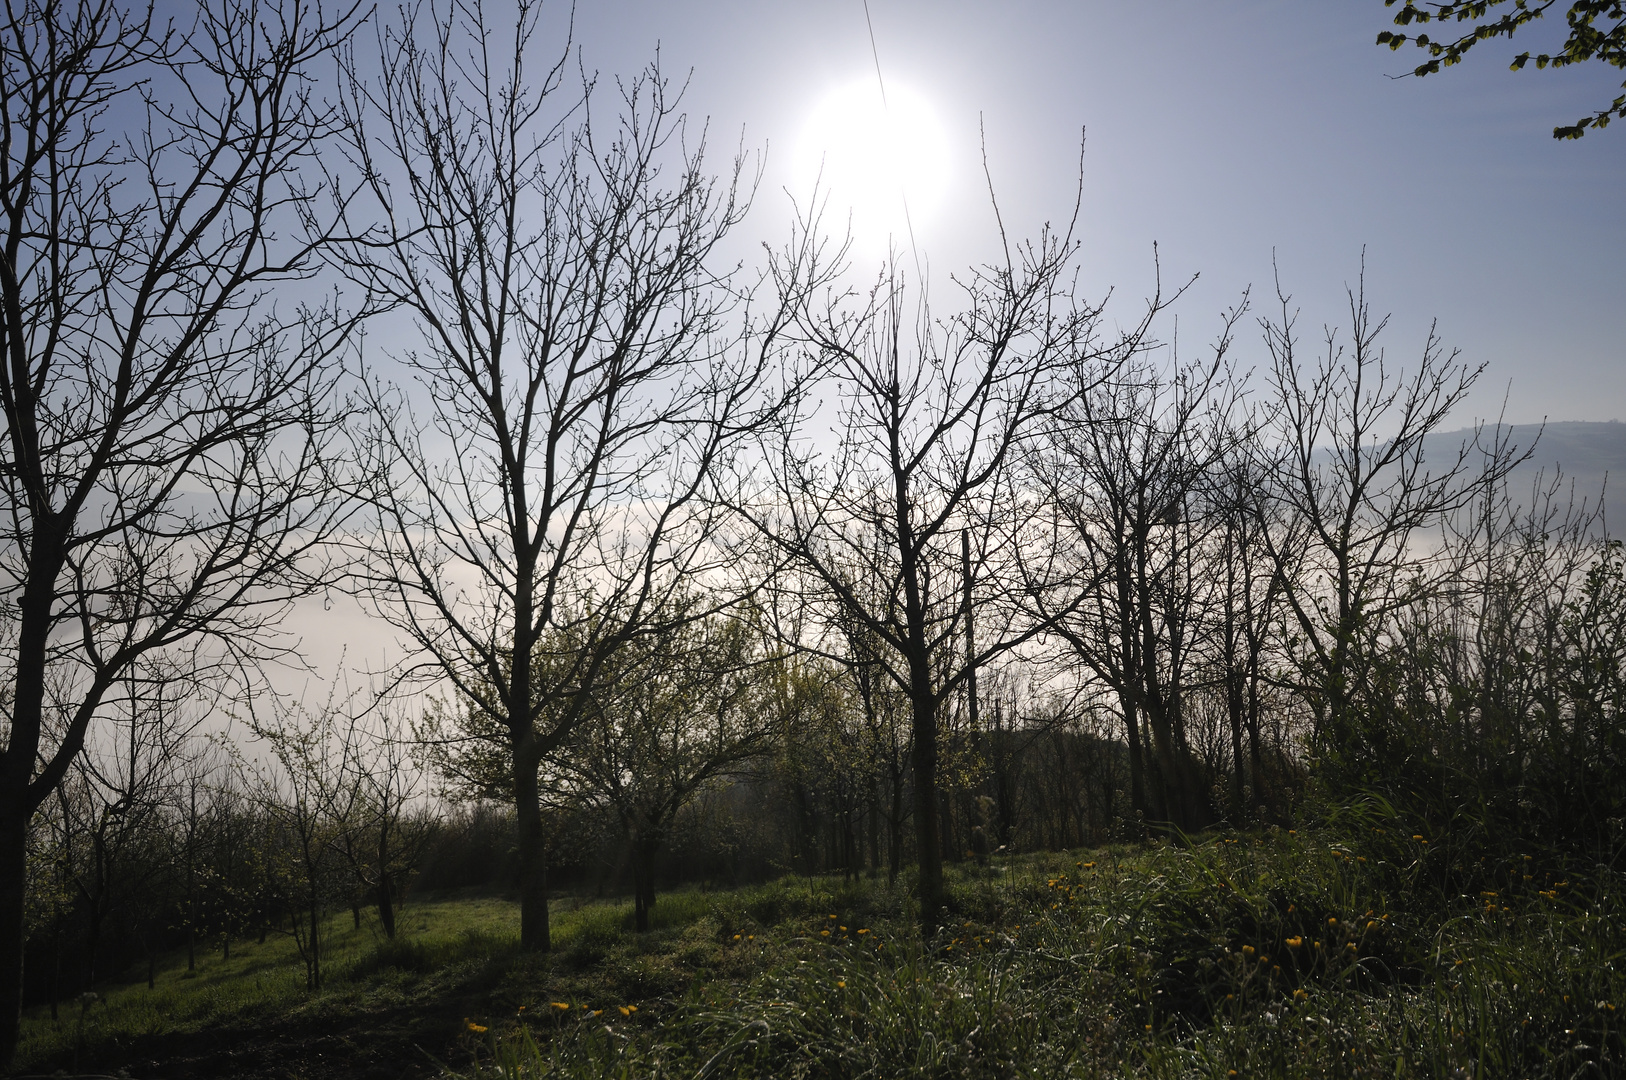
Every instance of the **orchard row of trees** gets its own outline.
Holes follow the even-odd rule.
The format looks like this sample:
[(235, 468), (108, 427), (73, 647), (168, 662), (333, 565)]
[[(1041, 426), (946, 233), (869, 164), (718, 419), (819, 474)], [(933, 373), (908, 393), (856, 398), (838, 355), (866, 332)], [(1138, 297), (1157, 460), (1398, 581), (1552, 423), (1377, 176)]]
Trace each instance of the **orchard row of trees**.
[[(1452, 776), (1551, 777), (1544, 800), (1517, 794), (1513, 808), (1582, 829), (1613, 811), (1619, 561), (1579, 517), (1536, 512), (1505, 489), (1520, 452), (1489, 428), (1443, 457), (1427, 445), (1479, 376), (1431, 336), (1404, 369), (1386, 361), (1362, 291), (1351, 293), (1349, 323), (1306, 354), (1288, 300), (1256, 324), (1245, 296), (1196, 357), (1161, 337), (1177, 288), (1126, 320), (1077, 293), (1073, 225), (999, 240), (995, 258), (933, 293), (892, 265), (860, 282), (815, 202), (753, 276), (722, 261), (754, 194), (751, 158), (712, 172), (706, 138), (654, 67), (608, 91), (568, 79), (568, 42), (548, 39), (538, 6), (414, 5), (375, 19), (356, 6), (206, 0), (175, 23), (114, 0), (23, 0), (0, 17), (0, 472), (5, 738), (0, 754), (0, 1062), (16, 1045), (26, 949), (78, 925), (87, 979), (114, 910), (136, 934), (294, 932), (321, 981), (320, 911), (340, 894), (369, 898), (386, 930), (417, 840), (404, 731), (366, 739), (332, 707), (304, 716), (275, 701), (265, 665), (299, 658), (287, 617), (296, 599), (342, 589), (356, 596), (411, 649), (365, 722), (428, 693), (409, 741), (447, 795), (509, 805), (523, 947), (547, 949), (549, 872), (584, 819), (622, 836), (640, 924), (647, 922), (663, 845), (705, 820), (757, 846), (754, 867), (914, 863), (923, 929), (942, 920), (944, 856), (1287, 812), (1307, 764), (1332, 781), (1449, 790)], [(259, 766), (227, 743), (211, 766), (192, 749), (180, 702), (256, 733)]]
[(203, 720), (189, 700), (127, 698), (128, 714), (110, 720), (108, 740), (81, 755), (34, 823), (29, 866), (30, 983), (35, 997), (49, 1000), (54, 1017), (58, 1001), (144, 961), (150, 986), (156, 953), (183, 946), (191, 971), (201, 950), (218, 949), (229, 959), (234, 938), (292, 935), (306, 964), (307, 983), (316, 988), (323, 979), (322, 921), (334, 905), (348, 905), (359, 926), (365, 906), (390, 938), (402, 895), (437, 832), (437, 817), (419, 796), (417, 773), (407, 762), (403, 744), (385, 724), (345, 721), (335, 709), (291, 716), (247, 745), (266, 751), (258, 760), (245, 757), (236, 741), (202, 733)]

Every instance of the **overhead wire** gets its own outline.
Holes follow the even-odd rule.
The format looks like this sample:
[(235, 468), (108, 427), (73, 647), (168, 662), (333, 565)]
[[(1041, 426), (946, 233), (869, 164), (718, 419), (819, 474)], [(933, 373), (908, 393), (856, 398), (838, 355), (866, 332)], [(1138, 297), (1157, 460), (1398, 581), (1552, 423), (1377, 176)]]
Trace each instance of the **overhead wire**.
[[(891, 116), (868, 0), (862, 1), (874, 66), (889, 137), (891, 132)], [(903, 210), (910, 248), (921, 286), (924, 287), (925, 280), (918, 247), (914, 233), (905, 184), (900, 169), (898, 177), (898, 190)], [(888, 139), (895, 145), (897, 141)]]

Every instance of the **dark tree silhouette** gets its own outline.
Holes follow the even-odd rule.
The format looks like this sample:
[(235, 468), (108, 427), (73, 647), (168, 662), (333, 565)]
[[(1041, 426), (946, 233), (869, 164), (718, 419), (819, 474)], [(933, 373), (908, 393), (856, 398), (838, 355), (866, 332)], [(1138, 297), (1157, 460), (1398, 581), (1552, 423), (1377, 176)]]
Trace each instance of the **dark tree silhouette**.
[(312, 213), (318, 193), (299, 174), (333, 119), (312, 96), (305, 74), (349, 32), (354, 8), (328, 14), (307, 3), (206, 2), (179, 28), (112, 0), (23, 0), (0, 15), (0, 400), (5, 430), (0, 440), (0, 588), (7, 630), (1, 678), (8, 722), (0, 764), (0, 1064), (10, 1058), (18, 1035), (26, 840), (32, 815), (63, 779), (120, 679), (144, 656), (164, 651), (193, 678), (235, 672), (249, 679), (253, 663), (288, 646), (273, 625), (290, 597), (314, 583), (306, 557), (331, 530), (343, 508), (329, 493), (330, 392), (337, 324), (331, 314), (260, 302), (271, 283), (301, 276), (323, 236)]
[[(795, 571), (780, 579), (789, 603), (843, 640), (828, 653), (838, 661), (855, 631), (872, 639), (876, 664), (910, 699), (914, 820), (923, 929), (937, 926), (943, 903), (938, 782), (940, 710), (990, 661), (1030, 640), (1046, 626), (1010, 587), (1040, 509), (1018, 492), (1011, 463), (1042, 422), (1081, 389), (1077, 377), (1100, 378), (1137, 350), (1151, 316), (1117, 339), (1098, 340), (1101, 308), (1079, 302), (1067, 278), (1077, 248), (1068, 229), (1023, 245), (1005, 245), (1005, 261), (964, 280), (955, 314), (937, 319), (922, 301), (911, 318), (904, 286), (893, 268), (866, 297), (810, 290), (821, 248), (798, 243), (776, 269), (781, 290), (793, 302), (798, 333), (829, 370), (836, 400), (834, 423), (836, 442), (822, 454), (808, 451), (809, 429), (789, 424), (769, 453), (776, 496), (746, 510), (777, 557)], [(979, 612), (976, 635), (969, 647), (966, 620), (971, 609)]]
[[(741, 157), (725, 182), (705, 173), (705, 133), (690, 131), (667, 82), (655, 67), (619, 87), (619, 118), (611, 125), (595, 119), (592, 84), (577, 99), (561, 91), (563, 60), (533, 77), (530, 60), (541, 46), (538, 5), (525, 2), (496, 29), (479, 3), (412, 8), (380, 37), (382, 75), (373, 83), (351, 78), (355, 163), (369, 181), (378, 222), (340, 256), (343, 271), (368, 290), (374, 311), (408, 315), (418, 336), (395, 355), (427, 393), (427, 421), (420, 421), (403, 393), (376, 378), (367, 384), (373, 422), (360, 440), (375, 472), (376, 531), (367, 534), (362, 587), (423, 657), (420, 669), (445, 682), (506, 733), (518, 827), (523, 947), (549, 947), (546, 850), (537, 772), (591, 711), (594, 691), (616, 651), (706, 614), (666, 601), (719, 556), (711, 541), (719, 522), (711, 492), (741, 440), (760, 419), (771, 331), (755, 341), (740, 329), (741, 298), (710, 268), (716, 247), (743, 215)], [(570, 643), (568, 654), (545, 656), (549, 637)]]
[(1299, 635), (1294, 657), (1300, 689), (1314, 714), (1317, 736), (1332, 768), (1340, 755), (1363, 751), (1361, 702), (1370, 700), (1372, 671), (1400, 614), (1420, 601), (1430, 586), (1430, 550), (1415, 542), (1420, 530), (1439, 524), (1473, 500), (1477, 491), (1498, 482), (1529, 453), (1506, 443), (1477, 463), (1474, 443), (1466, 441), (1446, 457), (1429, 460), (1425, 441), (1464, 399), (1484, 367), (1470, 367), (1442, 346), (1432, 327), (1413, 370), (1407, 374), (1387, 363), (1378, 341), (1388, 321), (1371, 316), (1363, 284), (1349, 293), (1350, 332), (1347, 346), (1329, 326), (1315, 366), (1301, 364), (1294, 313), (1287, 298), (1279, 293), (1281, 316), (1261, 321), (1271, 364), (1267, 372), (1272, 420), (1264, 441), (1275, 449), (1268, 458), (1267, 508), (1276, 524), (1257, 534), (1276, 567), (1282, 603)]

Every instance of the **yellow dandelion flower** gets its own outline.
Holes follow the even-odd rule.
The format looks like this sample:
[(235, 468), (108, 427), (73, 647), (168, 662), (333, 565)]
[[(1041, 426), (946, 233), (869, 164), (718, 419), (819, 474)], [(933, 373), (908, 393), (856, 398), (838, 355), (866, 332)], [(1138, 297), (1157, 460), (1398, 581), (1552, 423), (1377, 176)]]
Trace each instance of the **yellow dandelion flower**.
[(618, 1006), (618, 1011), (625, 1017), (631, 1016), (631, 1009), (626, 1006)]
[(1335, 926), (1339, 923), (1336, 917), (1329, 917), (1326, 923), (1330, 926)]
[(488, 1031), (488, 1026), (477, 1024), (465, 1017), (465, 1023), (467, 1030), (473, 1033), (480, 1034), (484, 1033)]
[(845, 932), (848, 928), (844, 925), (838, 927), (839, 930)]
[(858, 930), (858, 935), (865, 935), (871, 932), (866, 928)]
[(572, 1007), (568, 1003), (562, 1002), (550, 1002), (550, 1007), (561, 1010), (568, 1010)]
[(1303, 940), (1301, 936), (1295, 936), (1286, 939), (1286, 943), (1289, 947), (1296, 948), (1302, 946)]
[(1306, 990), (1301, 988), (1295, 990), (1293, 996), (1295, 1000), (1307, 1000), (1308, 994)]
[(743, 936), (737, 933), (733, 935), (733, 941), (740, 941)]
[(836, 984), (838, 989), (846, 989), (846, 982), (843, 980), (838, 980)]
[(821, 930), (820, 932), (821, 936), (828, 937), (830, 936), (830, 930)]
[(1255, 953), (1254, 947), (1250, 945), (1243, 945), (1242, 950), (1243, 954), (1251, 956)]

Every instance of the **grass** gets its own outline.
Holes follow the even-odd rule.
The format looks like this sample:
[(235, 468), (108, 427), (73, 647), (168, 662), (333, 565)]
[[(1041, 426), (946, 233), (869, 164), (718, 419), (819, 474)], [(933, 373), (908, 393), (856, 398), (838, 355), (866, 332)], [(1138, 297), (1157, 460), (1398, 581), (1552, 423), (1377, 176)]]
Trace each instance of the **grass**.
[[(1302, 830), (1214, 834), (1176, 843), (1021, 857), (987, 869), (962, 865), (952, 875), (952, 924), (927, 946), (911, 930), (908, 894), (878, 882), (796, 878), (745, 890), (663, 895), (650, 934), (635, 935), (625, 903), (559, 908), (550, 957), (518, 954), (516, 909), (498, 900), (460, 900), (409, 906), (397, 943), (334, 922), (333, 979), (311, 995), (288, 942), (269, 942), (197, 972), (162, 971), (156, 989), (113, 987), (85, 1019), (84, 1060), (114, 1065), (119, 1055), (220, 1031), (285, 1032), (276, 1075), (325, 1075), (298, 1041), (342, 1035), (326, 1052), (347, 1074), (536, 1077), (1218, 1077), (1244, 1076), (1561, 1077), (1618, 1075), (1626, 1058), (1621, 880), (1609, 867), (1571, 865), (1540, 851), (1473, 852), (1413, 831), (1385, 808), (1357, 805)], [(23, 1060), (42, 1072), (66, 1063), (77, 1041), (77, 1008), (59, 1024), (28, 1018)]]

